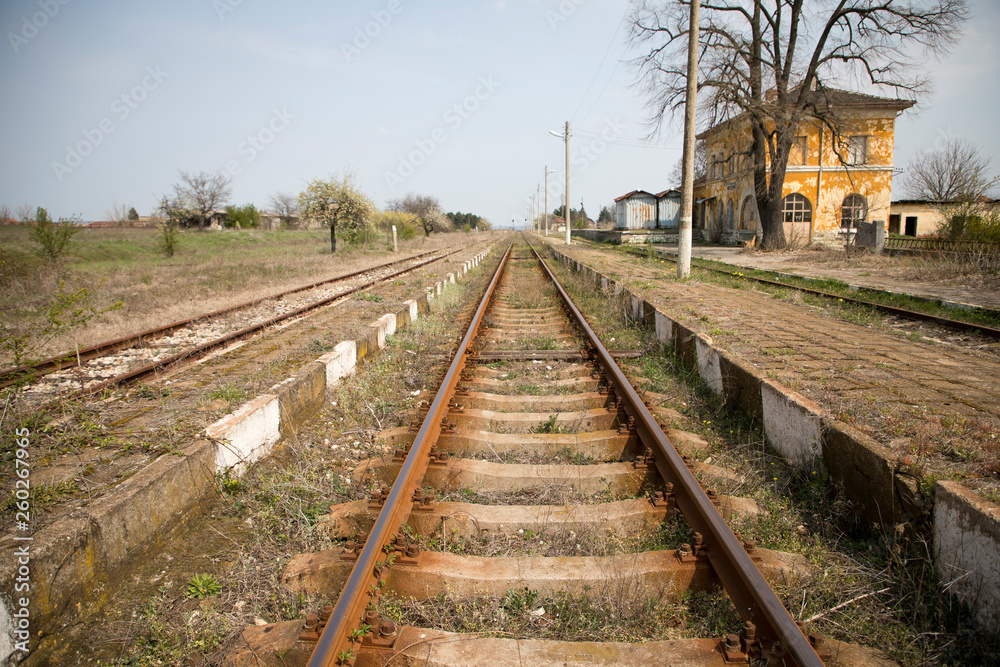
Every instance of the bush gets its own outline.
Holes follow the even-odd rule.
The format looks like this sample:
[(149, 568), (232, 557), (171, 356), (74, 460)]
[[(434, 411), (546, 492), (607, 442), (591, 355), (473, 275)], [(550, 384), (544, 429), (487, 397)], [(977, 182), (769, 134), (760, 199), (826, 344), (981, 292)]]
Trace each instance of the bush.
[(68, 253), (72, 238), (81, 229), (78, 218), (60, 218), (58, 223), (54, 223), (44, 208), (38, 207), (36, 213), (35, 222), (30, 231), (31, 238), (38, 246), (36, 252), (42, 257), (54, 263)]
[(173, 218), (169, 218), (160, 223), (161, 236), (158, 242), (158, 250), (168, 257), (172, 257), (175, 253), (178, 245), (179, 237), (179, 232), (177, 222)]
[(396, 226), (397, 230), (397, 238), (400, 240), (406, 240), (416, 238), (418, 231), (418, 222), (415, 216), (408, 213), (397, 211), (385, 211), (372, 217), (371, 222), (373, 226), (381, 232), (386, 234), (387, 239), (391, 244), (391, 230), (392, 226)]
[(225, 227), (230, 228), (246, 229), (259, 227), (260, 223), (260, 213), (253, 204), (249, 204), (242, 206), (226, 206), (227, 218), (225, 222)]

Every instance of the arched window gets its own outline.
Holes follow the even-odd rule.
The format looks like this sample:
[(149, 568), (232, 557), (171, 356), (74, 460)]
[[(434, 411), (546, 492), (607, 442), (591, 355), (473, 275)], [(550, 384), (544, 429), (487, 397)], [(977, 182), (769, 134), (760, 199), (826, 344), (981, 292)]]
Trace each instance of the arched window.
[(740, 230), (757, 230), (757, 209), (755, 199), (748, 195), (744, 200), (741, 207), (740, 220)]
[(788, 223), (804, 222), (807, 223), (812, 223), (812, 206), (810, 202), (804, 195), (797, 193), (793, 193), (782, 199), (782, 208), (783, 222)]
[(868, 213), (868, 206), (865, 197), (859, 194), (855, 193), (847, 196), (842, 203), (841, 212), (841, 227), (845, 229), (857, 228), (858, 223), (865, 221)]
[(727, 200), (726, 211), (726, 221), (725, 223), (726, 229), (731, 230), (734, 228), (734, 202), (732, 198)]

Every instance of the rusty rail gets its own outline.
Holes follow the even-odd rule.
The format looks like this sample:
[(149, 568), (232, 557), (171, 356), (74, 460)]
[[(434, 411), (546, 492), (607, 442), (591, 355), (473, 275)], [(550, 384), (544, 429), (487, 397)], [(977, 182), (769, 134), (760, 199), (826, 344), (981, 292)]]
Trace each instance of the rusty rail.
[(308, 663), (309, 667), (328, 667), (353, 664), (353, 639), (361, 639), (352, 633), (362, 625), (365, 608), (377, 599), (379, 589), (377, 583), (387, 571), (391, 559), (384, 549), (396, 535), (407, 520), (412, 507), (411, 499), (422, 480), (429, 464), (430, 449), (441, 432), (442, 420), (446, 418), (450, 402), (467, 361), (470, 345), (476, 337), (484, 315), (512, 251), (512, 243), (504, 254), (461, 343), (408, 453), (371, 531), (364, 544), (344, 588), (320, 637)]
[[(405, 262), (423, 258), (440, 251), (431, 251), (397, 260), (294, 288), (237, 305), (221, 309), (128, 336), (104, 342), (77, 351), (71, 351), (51, 357), (30, 366), (0, 369), (0, 389), (10, 386), (18, 376), (30, 373), (46, 374), (77, 366), (82, 363), (126, 349), (142, 345), (150, 340), (167, 335), (196, 322), (221, 316), (273, 300), (333, 283), (340, 282), (367, 273)], [(195, 349), (135, 370), (143, 375), (189, 357), (189, 353), (197, 353), (203, 350)], [(357, 289), (320, 301), (288, 314), (284, 318), (292, 317), (311, 307), (319, 307), (336, 298), (348, 295), (371, 285), (377, 281), (370, 281)], [(388, 276), (390, 278), (459, 252), (458, 249)], [(108, 383), (118, 383), (135, 377), (119, 377)], [(281, 321), (280, 317), (269, 320), (263, 326), (269, 326)], [(249, 330), (245, 329), (232, 335), (233, 339)], [(208, 349), (216, 348), (213, 341), (206, 344)]]
[(666, 482), (672, 483), (677, 504), (693, 529), (702, 534), (709, 561), (743, 619), (755, 624), (758, 638), (765, 642), (760, 646), (767, 656), (781, 660), (786, 649), (796, 665), (822, 667), (822, 661), (761, 574), (744, 547), (733, 533), (655, 420), (622, 371), (538, 252), (532, 247), (536, 257), (556, 287), (567, 308), (583, 331), (595, 353), (604, 375), (613, 387), (616, 396), (624, 399), (623, 407), (643, 443), (654, 450), (657, 468)]

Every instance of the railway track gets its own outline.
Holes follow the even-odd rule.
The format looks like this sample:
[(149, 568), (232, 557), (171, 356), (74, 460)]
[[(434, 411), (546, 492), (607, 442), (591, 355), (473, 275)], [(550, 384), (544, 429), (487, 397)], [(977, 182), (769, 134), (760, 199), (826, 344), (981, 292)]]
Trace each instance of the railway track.
[[(778, 665), (889, 664), (867, 649), (826, 639), (794, 621), (767, 581), (792, 575), (794, 556), (761, 549), (729, 529), (725, 516), (754, 509), (750, 500), (721, 496), (702, 486), (692, 470), (711, 475), (710, 468), (681, 455), (541, 257), (523, 242), (507, 248), (441, 380), (440, 389), (410, 426), (381, 434), (397, 447), (395, 454), (362, 463), (354, 478), (373, 489), (370, 501), (333, 509), (342, 525), (357, 526), (343, 550), (300, 555), (289, 564), (282, 579), (287, 586), (338, 600), (305, 620), (245, 631), (246, 649), (230, 655), (226, 665), (513, 665), (652, 664), (719, 665), (752, 663)], [(392, 619), (393, 600), (484, 596), (502, 600), (511, 595), (628, 596), (682, 602), (687, 593), (724, 588), (743, 624), (727, 636), (633, 644), (533, 641), (462, 634), (396, 624)], [(561, 535), (570, 543), (590, 539), (629, 545), (598, 554), (536, 555), (540, 545), (505, 557), (467, 555), (493, 540), (524, 544), (532, 534)], [(677, 548), (643, 548), (650, 536), (684, 536)], [(544, 624), (555, 612), (542, 607), (529, 610)]]
[[(747, 274), (742, 271), (717, 268), (692, 260), (692, 268), (717, 274), (743, 281), (749, 281), (772, 287), (795, 290), (802, 293), (870, 308), (888, 315), (911, 321), (936, 325), (953, 331), (976, 334), (996, 340), (1000, 340), (1000, 329), (981, 324), (884, 304), (843, 294), (837, 294), (790, 283), (773, 280)], [(639, 257), (650, 257), (647, 251), (624, 247), (620, 252)], [(661, 249), (655, 249), (657, 258), (676, 263), (675, 256)], [(588, 246), (599, 248), (603, 244), (587, 241)], [(867, 288), (859, 288), (863, 292)]]
[(55, 356), (28, 367), (10, 368), (0, 371), (0, 390), (27, 377), (32, 384), (24, 394), (30, 398), (44, 400), (60, 394), (91, 395), (122, 384), (136, 382), (182, 365), (191, 363), (211, 353), (257, 335), (268, 328), (283, 324), (380, 283), (406, 274), (460, 252), (456, 250), (450, 252), (432, 251), (327, 279), (227, 308), (214, 311), (135, 334)]

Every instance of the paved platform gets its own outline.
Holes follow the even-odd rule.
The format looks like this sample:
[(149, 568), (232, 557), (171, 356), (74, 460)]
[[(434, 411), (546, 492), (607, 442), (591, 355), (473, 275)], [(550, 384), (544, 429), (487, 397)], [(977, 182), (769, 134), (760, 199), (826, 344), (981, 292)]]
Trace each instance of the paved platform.
[(672, 263), (651, 264), (605, 250), (576, 246), (559, 250), (603, 273), (624, 281), (630, 289), (690, 328), (710, 335), (718, 346), (738, 354), (771, 377), (808, 397), (843, 421), (852, 424), (898, 454), (899, 466), (916, 474), (958, 479), (994, 499), (1000, 498), (1000, 355), (942, 343), (915, 340), (887, 327), (866, 327), (834, 316), (820, 308), (749, 289), (739, 290), (693, 280), (680, 283), (674, 280), (675, 269)]

